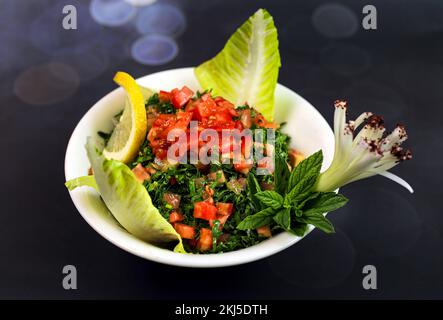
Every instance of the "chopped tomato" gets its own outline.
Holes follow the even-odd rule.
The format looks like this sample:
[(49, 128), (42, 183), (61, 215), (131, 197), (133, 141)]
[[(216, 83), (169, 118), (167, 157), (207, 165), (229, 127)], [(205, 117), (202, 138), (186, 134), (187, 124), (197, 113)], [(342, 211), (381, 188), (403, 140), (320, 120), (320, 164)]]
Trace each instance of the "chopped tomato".
[(188, 112), (180, 111), (176, 113), (176, 122), (173, 128), (177, 128), (182, 130), (186, 130), (192, 118), (192, 113)]
[(240, 121), (245, 128), (250, 128), (252, 125), (251, 113), (250, 109), (246, 109), (241, 112)]
[(173, 142), (167, 140), (168, 134), (173, 129), (187, 130), (192, 117), (192, 113), (183, 111), (179, 111), (175, 114), (159, 114), (148, 134), (147, 138), (149, 141), (154, 153), (157, 158), (162, 159), (166, 158), (168, 148)]
[(233, 116), (238, 116), (238, 112), (235, 109), (234, 105), (230, 102), (221, 97), (215, 97), (214, 100), (217, 105), (218, 106), (223, 109), (228, 110), (231, 114)]
[(159, 101), (162, 102), (162, 103), (171, 101), (171, 98), (172, 96), (170, 92), (160, 90), (159, 93)]
[(260, 127), (264, 128), (268, 128), (275, 129), (279, 127), (280, 126), (272, 122), (268, 122), (264, 117), (262, 114), (258, 113), (253, 119), (255, 124)]
[(250, 169), (254, 166), (253, 165), (251, 162), (250, 164), (243, 160), (242, 162), (234, 164), (234, 168), (236, 171), (246, 175), (248, 174)]
[(257, 166), (257, 167), (261, 169), (266, 170), (267, 174), (272, 174), (274, 171), (274, 164), (271, 158), (267, 157), (264, 158), (258, 161)]
[(209, 117), (212, 113), (213, 114), (216, 108), (216, 104), (212, 98), (209, 94), (205, 94), (199, 99), (193, 103), (194, 108), (194, 117), (195, 119), (200, 121), (204, 119)]
[(183, 86), (182, 89), (174, 89), (170, 92), (172, 96), (171, 101), (173, 105), (176, 109), (180, 109), (181, 108), (193, 97), (194, 93), (192, 90), (185, 86)]
[(206, 228), (202, 228), (201, 230), (200, 228), (200, 235), (199, 239), (197, 243), (197, 248), (201, 251), (206, 251), (211, 249), (212, 247), (212, 232), (210, 229)]
[(211, 229), (214, 225), (214, 223), (217, 219), (218, 220), (220, 224), (220, 228), (219, 229), (221, 230), (228, 219), (229, 217), (229, 215), (225, 215), (217, 214), (216, 218), (212, 220), (209, 220), (209, 224), (211, 227)]
[(164, 193), (163, 198), (164, 201), (175, 209), (178, 209), (180, 205), (181, 196), (180, 195), (169, 192), (165, 192), (167, 193)]
[(220, 230), (226, 222), (230, 215), (232, 214), (233, 210), (233, 204), (231, 203), (225, 203), (219, 202), (217, 203), (216, 204), (217, 210), (217, 214), (215, 218), (215, 219), (209, 221), (210, 226), (213, 227), (215, 220), (218, 220), (220, 223)]
[(218, 185), (219, 184), (223, 184), (226, 180), (225, 176), (222, 170), (218, 170), (218, 171), (210, 173), (207, 176), (210, 181), (216, 181)]
[(181, 223), (175, 223), (174, 227), (178, 234), (184, 239), (193, 239), (195, 236), (195, 228)]
[(193, 217), (198, 218), (206, 220), (210, 220), (215, 219), (217, 211), (217, 208), (213, 205), (207, 202), (201, 201), (203, 202), (196, 202), (194, 205), (194, 212)]
[(254, 143), (252, 138), (246, 138), (246, 137), (242, 139), (241, 144), (242, 149), (242, 153), (246, 159), (247, 159), (251, 158), (253, 151), (253, 147)]
[(233, 209), (233, 204), (231, 203), (226, 203), (218, 202), (216, 205), (218, 212), (218, 214), (225, 215), (229, 215), (232, 213)]
[(148, 180), (150, 179), (150, 175), (144, 167), (139, 163), (137, 166), (132, 169), (132, 171), (134, 174), (137, 180), (142, 183), (146, 180)]
[(180, 213), (176, 211), (172, 211), (169, 216), (169, 222), (172, 223), (178, 222), (183, 220), (184, 218), (183, 214)]
[(271, 237), (272, 235), (270, 228), (267, 224), (266, 226), (263, 226), (256, 229), (259, 235), (263, 236), (264, 237)]
[(291, 149), (289, 152), (289, 156), (290, 162), (293, 168), (299, 164), (304, 158), (303, 154), (302, 154), (296, 150), (295, 149)]
[(241, 178), (237, 179), (232, 178), (226, 184), (228, 189), (236, 193), (236, 194), (240, 194), (242, 191), (246, 189), (246, 180), (245, 178)]

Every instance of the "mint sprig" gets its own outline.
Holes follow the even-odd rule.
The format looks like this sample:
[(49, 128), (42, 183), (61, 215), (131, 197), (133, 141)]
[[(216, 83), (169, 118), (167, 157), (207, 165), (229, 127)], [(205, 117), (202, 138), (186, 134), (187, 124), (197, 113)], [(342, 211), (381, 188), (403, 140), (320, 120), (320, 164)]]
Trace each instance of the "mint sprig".
[(334, 192), (318, 192), (313, 189), (319, 176), (323, 158), (322, 150), (320, 150), (304, 160), (290, 173), (285, 159), (277, 154), (275, 162), (275, 174), (274, 178), (275, 186), (275, 191), (261, 191), (258, 183), (255, 177), (251, 173), (248, 177), (248, 182), (249, 190), (254, 206), (262, 210), (255, 214), (248, 216), (238, 224), (237, 228), (241, 230), (253, 229), (274, 223), (279, 227), (285, 230), (300, 236), (304, 235), (307, 229), (307, 225), (310, 224), (327, 233), (335, 232), (332, 224), (323, 214), (337, 209), (345, 205), (349, 200), (343, 196)]

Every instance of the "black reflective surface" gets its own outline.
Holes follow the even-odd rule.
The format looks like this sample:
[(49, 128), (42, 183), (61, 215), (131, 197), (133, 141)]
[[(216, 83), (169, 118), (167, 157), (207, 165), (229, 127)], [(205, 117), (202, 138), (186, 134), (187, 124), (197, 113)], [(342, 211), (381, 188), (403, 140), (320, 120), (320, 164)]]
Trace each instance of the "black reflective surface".
[[(370, 1), (378, 9), (378, 30), (367, 31), (361, 27), (363, 1), (338, 1), (332, 6), (329, 1), (216, 1), (198, 0), (169, 2), (181, 9), (186, 19), (186, 29), (174, 39), (178, 46), (177, 56), (166, 64), (154, 67), (139, 64), (131, 58), (131, 43), (140, 36), (133, 23), (117, 28), (98, 26), (89, 15), (89, 1), (24, 1), (0, 0), (0, 136), (2, 177), (0, 183), (0, 298), (281, 298), (443, 298), (443, 229), (442, 190), (443, 120), (443, 2), (438, 0), (394, 1)], [(242, 266), (205, 270), (170, 267), (141, 259), (123, 251), (102, 238), (83, 220), (75, 208), (64, 185), (63, 161), (69, 136), (84, 113), (100, 98), (114, 88), (112, 77), (117, 70), (124, 70), (137, 77), (165, 69), (197, 65), (217, 53), (232, 32), (259, 7), (267, 8), (273, 16), (279, 31), (282, 65), (279, 81), (308, 99), (331, 124), (333, 111), (332, 102), (338, 98), (349, 99), (351, 116), (370, 110), (384, 115), (390, 127), (399, 121), (406, 124), (410, 137), (407, 143), (414, 152), (414, 159), (393, 170), (412, 184), (416, 192), (412, 194), (380, 176), (341, 189), (351, 200), (348, 206), (329, 215), (337, 229), (337, 234), (328, 236), (315, 231), (296, 245), (272, 257)], [(63, 3), (78, 5), (78, 31), (65, 31), (61, 25)], [(61, 285), (63, 265), (74, 264), (78, 271), (78, 290), (65, 291)], [(368, 264), (377, 266), (379, 289), (366, 291), (362, 286), (362, 268)], [(70, 78), (59, 84), (54, 79), (54, 64)]]

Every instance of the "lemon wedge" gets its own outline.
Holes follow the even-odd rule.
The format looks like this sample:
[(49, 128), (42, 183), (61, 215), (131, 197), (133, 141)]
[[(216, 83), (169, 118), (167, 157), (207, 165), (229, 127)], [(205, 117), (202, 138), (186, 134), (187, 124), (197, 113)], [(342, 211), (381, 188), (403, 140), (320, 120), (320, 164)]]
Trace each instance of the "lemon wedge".
[(141, 145), (146, 138), (147, 130), (147, 119), (144, 100), (148, 93), (142, 91), (133, 78), (128, 74), (124, 72), (117, 72), (114, 77), (114, 81), (123, 88), (127, 93), (124, 110), (103, 152), (104, 156), (109, 159), (117, 160), (126, 163), (130, 162), (136, 155)]

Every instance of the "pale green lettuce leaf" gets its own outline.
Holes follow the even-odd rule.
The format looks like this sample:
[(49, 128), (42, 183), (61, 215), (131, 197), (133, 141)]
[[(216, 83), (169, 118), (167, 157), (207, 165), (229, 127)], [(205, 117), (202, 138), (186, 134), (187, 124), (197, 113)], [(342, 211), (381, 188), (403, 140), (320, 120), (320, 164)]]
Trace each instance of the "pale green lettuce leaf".
[(267, 120), (273, 120), (274, 112), (274, 93), (277, 82), (279, 68), (281, 64), (278, 43), (277, 32), (271, 15), (265, 9), (260, 9), (247, 20), (229, 39), (222, 51), (212, 59), (203, 63), (195, 69), (195, 74), (203, 89), (213, 88), (213, 93), (221, 96), (237, 105), (242, 105), (246, 102), (250, 105), (255, 107), (264, 115)]
[(87, 186), (91, 187), (97, 190), (98, 192), (98, 187), (94, 178), (94, 176), (90, 175), (88, 176), (84, 176), (73, 179), (70, 180), (65, 183), (65, 186), (71, 191), (78, 187)]
[(127, 165), (119, 161), (106, 159), (101, 152), (92, 138), (88, 138), (86, 146), (88, 156), (94, 173), (94, 177), (100, 194), (106, 205), (118, 222), (129, 232), (135, 236), (147, 242), (163, 246), (165, 244), (174, 241), (178, 242), (173, 251), (177, 252), (185, 253), (181, 238), (169, 222), (162, 216), (154, 205), (146, 189), (141, 183), (137, 181), (134, 175)]

